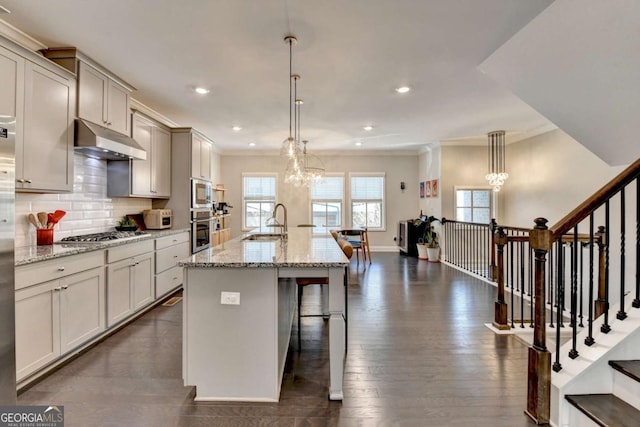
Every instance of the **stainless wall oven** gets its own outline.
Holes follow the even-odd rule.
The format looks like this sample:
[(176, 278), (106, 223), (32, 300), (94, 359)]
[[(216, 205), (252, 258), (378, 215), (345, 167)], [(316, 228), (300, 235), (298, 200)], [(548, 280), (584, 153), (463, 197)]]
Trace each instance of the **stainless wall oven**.
[(208, 248), (211, 246), (211, 234), (213, 230), (213, 225), (214, 219), (212, 209), (195, 209), (191, 211), (192, 217), (191, 226), (192, 254)]
[(191, 179), (191, 209), (212, 209), (212, 202), (213, 204), (212, 195), (212, 186), (211, 182), (206, 181), (198, 179)]

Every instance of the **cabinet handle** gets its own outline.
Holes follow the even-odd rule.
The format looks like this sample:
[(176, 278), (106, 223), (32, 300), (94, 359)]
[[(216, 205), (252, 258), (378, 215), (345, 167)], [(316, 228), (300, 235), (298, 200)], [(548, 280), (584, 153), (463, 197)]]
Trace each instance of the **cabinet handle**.
[(63, 285), (62, 288), (64, 290), (68, 289), (68, 285)]
[(177, 277), (173, 277), (173, 280), (177, 280), (179, 278)]
[(0, 220), (0, 222), (6, 223), (9, 221), (7, 219), (4, 219)]
[(16, 180), (18, 183), (24, 183), (25, 182), (24, 179), (20, 179), (20, 178)]
[(112, 124), (112, 122), (107, 122), (107, 125), (111, 126)]
[(52, 290), (56, 291), (60, 291), (61, 289), (61, 287), (56, 287)]
[(59, 266), (57, 270), (61, 272), (65, 271), (65, 267), (63, 266), (60, 267)]
[(26, 183), (31, 184), (32, 182), (32, 180), (31, 179), (27, 179), (23, 181)]
[(175, 258), (178, 258), (178, 256), (176, 255), (172, 256)]

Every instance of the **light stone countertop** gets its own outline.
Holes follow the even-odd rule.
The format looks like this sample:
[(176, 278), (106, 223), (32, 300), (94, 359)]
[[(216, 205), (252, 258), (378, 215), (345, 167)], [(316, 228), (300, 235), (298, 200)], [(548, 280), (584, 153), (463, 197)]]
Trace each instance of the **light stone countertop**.
[(146, 230), (145, 234), (129, 238), (100, 242), (82, 243), (54, 243), (53, 245), (37, 246), (35, 245), (15, 248), (15, 266), (20, 266), (42, 261), (74, 255), (127, 244), (182, 233), (190, 230), (186, 228), (182, 229)]
[[(280, 239), (271, 241), (255, 240), (242, 240), (252, 234), (263, 234), (266, 230), (256, 230), (212, 248), (201, 251), (178, 262), (180, 266), (196, 268), (220, 268), (224, 267), (247, 268), (278, 268), (291, 267), (300, 268), (323, 267), (344, 267), (349, 265), (349, 261), (333, 237), (324, 230), (309, 228), (289, 228), (287, 240)], [(267, 233), (273, 233), (272, 229)]]

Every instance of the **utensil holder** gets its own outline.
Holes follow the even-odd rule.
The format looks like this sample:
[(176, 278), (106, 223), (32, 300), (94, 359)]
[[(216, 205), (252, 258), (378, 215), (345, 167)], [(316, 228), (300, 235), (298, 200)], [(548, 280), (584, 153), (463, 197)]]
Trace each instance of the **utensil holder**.
[(51, 229), (38, 229), (36, 230), (37, 236), (36, 234), (37, 240), (37, 245), (41, 246), (42, 245), (52, 245), (53, 243), (53, 228), (49, 228)]

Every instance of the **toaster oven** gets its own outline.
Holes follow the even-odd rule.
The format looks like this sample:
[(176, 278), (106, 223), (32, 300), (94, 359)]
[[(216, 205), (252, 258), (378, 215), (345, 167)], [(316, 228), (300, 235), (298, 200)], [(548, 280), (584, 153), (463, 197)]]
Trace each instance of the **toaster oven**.
[(143, 217), (146, 229), (168, 229), (172, 227), (172, 209), (151, 209), (143, 211)]

